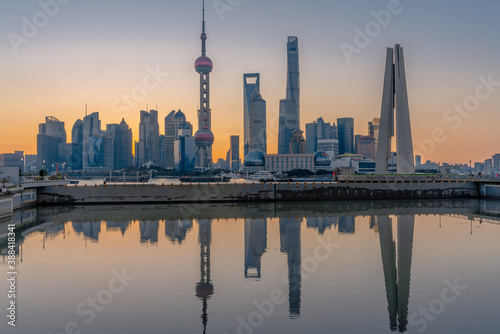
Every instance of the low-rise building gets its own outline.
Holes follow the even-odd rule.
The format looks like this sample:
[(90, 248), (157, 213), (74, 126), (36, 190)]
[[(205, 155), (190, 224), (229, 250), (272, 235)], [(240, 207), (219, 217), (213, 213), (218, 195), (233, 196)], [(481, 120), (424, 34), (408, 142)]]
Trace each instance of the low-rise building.
[(275, 173), (279, 173), (291, 171), (295, 169), (303, 169), (307, 170), (314, 171), (314, 154), (267, 154), (265, 157), (265, 170)]
[(24, 173), (24, 152), (22, 151), (16, 151), (13, 153), (8, 153), (0, 154), (0, 167), (19, 167), (20, 171)]

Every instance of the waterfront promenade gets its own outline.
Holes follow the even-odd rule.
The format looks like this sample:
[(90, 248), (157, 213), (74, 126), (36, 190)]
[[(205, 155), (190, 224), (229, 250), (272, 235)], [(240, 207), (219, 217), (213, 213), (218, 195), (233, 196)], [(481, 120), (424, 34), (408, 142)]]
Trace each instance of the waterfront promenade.
[(500, 181), (493, 179), (489, 180), (466, 178), (438, 178), (423, 176), (366, 176), (362, 177), (352, 176), (338, 177), (337, 182), (278, 182), (264, 183), (258, 182), (236, 183), (221, 183), (153, 184), (149, 183), (133, 184), (111, 184), (95, 186), (61, 186), (43, 187), (38, 190), (38, 204), (108, 204), (119, 203), (123, 204), (144, 203), (188, 203), (211, 202), (269, 202), (292, 201), (359, 200), (388, 199), (426, 199), (449, 198), (500, 198)]

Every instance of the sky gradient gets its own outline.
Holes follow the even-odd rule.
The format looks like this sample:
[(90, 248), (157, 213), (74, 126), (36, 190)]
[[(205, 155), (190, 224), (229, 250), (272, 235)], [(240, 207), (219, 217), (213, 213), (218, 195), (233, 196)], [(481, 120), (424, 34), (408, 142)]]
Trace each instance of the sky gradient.
[[(415, 154), (422, 154), (424, 160), (458, 163), (481, 161), (500, 151), (500, 84), (481, 88), (482, 80), (500, 82), (499, 2), (491, 0), (465, 1), (400, 0), (378, 0), (340, 1), (248, 0), (227, 2), (208, 0), (206, 14), (208, 39), (207, 54), (214, 62), (211, 83), (212, 129), (215, 135), (213, 159), (224, 158), (229, 146), (229, 135), (243, 135), (243, 73), (261, 72), (261, 94), (267, 102), (268, 153), (276, 153), (279, 100), (285, 97), (286, 81), (286, 40), (289, 35), (298, 36), (301, 74), (301, 127), (321, 116), (329, 123), (340, 117), (355, 117), (355, 134), (367, 134), (367, 121), (380, 116), (380, 109), (386, 48), (398, 43), (404, 47)], [(199, 77), (194, 68), (194, 61), (200, 54), (201, 0), (59, 0), (57, 13), (44, 22), (41, 3), (55, 3), (56, 0), (24, 0), (0, 2), (0, 89), (1, 93), (0, 154), (22, 149), (27, 153), (36, 153), (36, 134), (45, 117), (51, 115), (65, 122), (69, 141), (73, 123), (84, 116), (87, 102), (89, 113), (99, 111), (102, 124), (120, 122), (123, 116), (133, 130), (134, 140), (138, 140), (139, 110), (159, 106), (160, 132), (164, 133), (163, 118), (172, 110), (181, 109), (196, 129), (196, 113), (199, 101)], [(135, 107), (126, 107), (121, 98), (143, 85), (150, 68), (166, 73), (148, 93), (133, 102)], [(364, 31), (368, 23), (372, 37), (347, 61), (340, 45), (355, 45), (356, 27)], [(373, 12), (389, 9), (395, 9), (390, 19), (376, 24)], [(22, 30), (27, 21), (33, 23), (35, 15), (40, 27), (27, 38)], [(25, 39), (16, 52), (12, 43), (13, 33)], [(460, 112), (454, 106), (465, 102), (470, 105)], [(482, 98), (475, 99), (478, 89)]]

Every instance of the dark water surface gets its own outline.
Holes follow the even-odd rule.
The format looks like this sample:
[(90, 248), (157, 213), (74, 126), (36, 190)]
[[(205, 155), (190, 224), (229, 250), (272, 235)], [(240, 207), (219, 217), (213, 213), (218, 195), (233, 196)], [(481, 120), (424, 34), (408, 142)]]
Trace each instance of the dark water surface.
[[(7, 326), (8, 283), (0, 283), (1, 333), (135, 333), (344, 333), (500, 333), (499, 309), (500, 301), (500, 208), (499, 202), (447, 200), (436, 201), (234, 204), (56, 207), (42, 207), (26, 211), (14, 218), (17, 235), (17, 327)], [(0, 267), (5, 276), (9, 272), (5, 254)], [(0, 240), (3, 253), (7, 252), (5, 236)], [(4, 233), (8, 222), (0, 224)]]

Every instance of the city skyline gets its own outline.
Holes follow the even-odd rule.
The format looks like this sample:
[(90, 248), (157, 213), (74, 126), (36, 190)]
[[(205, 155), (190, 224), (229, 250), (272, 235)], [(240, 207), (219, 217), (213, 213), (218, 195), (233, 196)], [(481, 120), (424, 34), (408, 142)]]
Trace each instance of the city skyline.
[[(485, 82), (498, 82), (500, 78), (495, 72), (500, 46), (491, 42), (499, 24), (486, 7), (448, 1), (433, 5), (402, 1), (386, 26), (381, 26), (380, 33), (370, 39), (369, 45), (352, 54), (350, 64), (340, 46), (344, 43), (355, 46), (356, 28), (376, 21), (374, 14), (388, 9), (388, 1), (361, 1), (355, 6), (347, 3), (333, 4), (323, 1), (304, 3), (289, 1), (287, 5), (256, 1), (243, 3), (229, 10), (216, 9), (213, 2), (206, 3), (210, 34), (210, 54), (216, 65), (212, 81), (212, 108), (218, 112), (213, 117), (215, 138), (213, 160), (225, 156), (229, 136), (235, 134), (243, 137), (243, 93), (240, 82), (242, 73), (260, 72), (262, 82), (261, 92), (267, 99), (268, 153), (277, 152), (279, 102), (285, 90), (286, 59), (284, 54), (286, 36), (295, 35), (301, 40), (301, 128), (319, 117), (331, 122), (338, 118), (351, 117), (355, 119), (355, 134), (366, 135), (366, 123), (380, 113), (383, 71), (382, 64), (387, 46), (399, 42), (405, 45), (415, 155), (422, 155), (424, 160), (456, 162), (481, 161), (495, 153), (500, 135), (495, 129), (500, 117), (496, 111), (500, 102), (498, 85), (483, 86)], [(192, 60), (199, 54), (199, 1), (171, 1), (161, 4), (153, 0), (139, 3), (111, 1), (98, 7), (94, 1), (60, 3), (58, 12), (15, 52), (8, 37), (10, 32), (22, 36), (23, 16), (30, 22), (34, 14), (44, 10), (36, 1), (22, 3), (3, 3), (0, 12), (9, 14), (0, 24), (4, 36), (0, 53), (5, 61), (0, 67), (4, 80), (0, 84), (5, 96), (0, 105), (11, 117), (1, 124), (0, 153), (22, 150), (28, 153), (36, 153), (37, 126), (49, 115), (63, 121), (68, 135), (75, 120), (83, 118), (85, 102), (89, 102), (89, 114), (100, 111), (102, 124), (119, 123), (124, 118), (131, 127), (136, 142), (139, 136), (138, 126), (140, 110), (158, 103), (160, 121), (172, 110), (181, 109), (191, 121), (196, 118), (198, 77), (193, 72)], [(121, 97), (141, 85), (147, 76), (148, 87), (157, 87), (148, 91), (144, 99), (132, 102), (137, 106), (131, 109)], [(483, 95), (491, 90), (490, 96), (460, 112), (453, 111), (454, 105), (472, 103), (478, 86)], [(122, 23), (159, 15), (164, 18), (143, 27)], [(253, 15), (262, 15), (262, 27), (248, 29)], [(472, 18), (475, 22), (463, 27), (463, 20)], [(83, 19), (92, 14), (92, 27)], [(275, 16), (279, 8), (285, 12), (282, 18)], [(484, 1), (488, 5), (498, 7), (494, 1)], [(109, 22), (106, 14), (116, 13)], [(427, 22), (425, 27), (421, 24), (424, 14)]]

